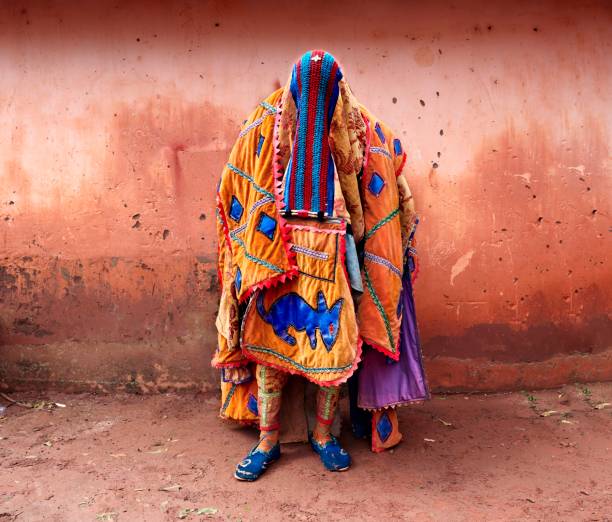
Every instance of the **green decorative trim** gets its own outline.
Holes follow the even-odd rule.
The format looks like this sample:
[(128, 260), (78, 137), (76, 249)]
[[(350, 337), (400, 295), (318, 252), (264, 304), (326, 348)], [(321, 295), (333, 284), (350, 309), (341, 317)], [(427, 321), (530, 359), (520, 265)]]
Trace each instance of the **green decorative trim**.
[(268, 103), (264, 101), (263, 101), (259, 104), (263, 107), (274, 114), (277, 113), (277, 108)]
[(237, 383), (233, 383), (231, 388), (221, 409), (221, 413), (224, 414), (226, 409), (227, 409), (237, 387)]
[(235, 173), (247, 180), (252, 184), (254, 189), (258, 192), (267, 196), (275, 200), (275, 195), (258, 185), (255, 181), (253, 177), (248, 174), (232, 164), (228, 162), (227, 167)]
[(276, 398), (281, 397), (281, 392), (269, 392), (259, 391), (259, 395), (263, 396), (261, 397), (272, 398)]
[(323, 411), (321, 417), (326, 420), (330, 420), (330, 419), (335, 413), (335, 411), (332, 412), (332, 402), (335, 402), (336, 397), (339, 395), (339, 388), (337, 387), (332, 388), (328, 387), (320, 387), (321, 393), (325, 393), (325, 401)]
[(272, 355), (290, 364), (301, 371), (308, 373), (316, 373), (339, 372), (347, 370), (353, 366), (353, 362), (341, 367), (319, 368), (308, 368), (288, 357), (268, 348), (250, 344), (246, 344), (245, 347), (249, 350), (260, 353)]
[(281, 268), (275, 265), (257, 257), (249, 253), (247, 249), (246, 245), (243, 240), (234, 235), (230, 234), (231, 238), (241, 247), (243, 248), (245, 257), (251, 261), (255, 263), (259, 264), (275, 272), (279, 273), (283, 273), (286, 271)]
[[(258, 402), (261, 401), (261, 405), (258, 405), (258, 412), (260, 419), (260, 424), (267, 427), (268, 413), (268, 404), (267, 397), (261, 394), (261, 390), (266, 388), (267, 384), (266, 379), (266, 367), (262, 365), (259, 367), (258, 392)], [(259, 411), (260, 408), (263, 411)]]
[[(383, 306), (378, 297), (373, 286), (367, 267), (364, 265), (363, 269), (365, 282), (372, 299), (383, 320), (390, 345), (390, 351), (395, 353), (396, 347), (390, 323)], [(379, 229), (399, 215), (400, 209), (397, 207), (377, 223), (369, 230), (365, 233), (365, 240), (370, 239)]]
[(367, 269), (364, 264), (363, 268), (366, 285), (374, 303), (380, 314), (384, 322), (390, 345), (390, 351), (394, 353), (396, 350), (396, 346), (394, 341), (393, 334), (389, 320), (381, 303), (375, 291), (371, 281), (369, 273)]
[(383, 226), (392, 220), (398, 215), (400, 211), (399, 207), (398, 207), (385, 217), (373, 226), (370, 230), (366, 232), (365, 236), (365, 240), (369, 239)]

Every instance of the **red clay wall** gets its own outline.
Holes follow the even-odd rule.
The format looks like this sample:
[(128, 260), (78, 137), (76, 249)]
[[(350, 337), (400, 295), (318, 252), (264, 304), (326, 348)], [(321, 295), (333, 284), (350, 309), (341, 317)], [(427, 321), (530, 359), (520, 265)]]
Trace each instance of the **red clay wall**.
[(406, 2), (405, 1), (294, 3), (303, 7), (278, 8), (272, 2), (80, 2), (10, 2), (0, 9), (0, 381), (13, 387), (56, 386), (72, 389), (135, 389), (200, 388), (216, 380), (208, 362), (215, 345), (214, 319), (217, 295), (213, 198), (217, 179), (242, 120), (257, 102), (285, 80), (296, 57), (311, 47), (325, 48), (336, 55), (359, 98), (399, 133), (407, 150), (409, 178), (422, 216), (418, 237), (422, 265), (416, 295), (424, 351), (432, 385), (446, 389), (500, 389), (556, 385), (564, 381), (612, 379), (612, 272), (605, 255), (610, 252), (612, 40), (612, 10), (608, 2)]

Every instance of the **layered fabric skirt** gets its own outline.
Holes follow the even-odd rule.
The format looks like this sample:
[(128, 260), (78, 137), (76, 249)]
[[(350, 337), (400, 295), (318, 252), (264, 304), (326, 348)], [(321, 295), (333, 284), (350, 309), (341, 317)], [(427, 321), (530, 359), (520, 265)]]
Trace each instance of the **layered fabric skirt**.
[(363, 409), (374, 410), (403, 405), (418, 401), (426, 400), (430, 397), (423, 366), (413, 297), (411, 277), (409, 271), (404, 270), (403, 282), (402, 304), (403, 308), (400, 343), (400, 356), (397, 362), (392, 360), (376, 350), (366, 348), (362, 357), (362, 362), (358, 378), (358, 406)]

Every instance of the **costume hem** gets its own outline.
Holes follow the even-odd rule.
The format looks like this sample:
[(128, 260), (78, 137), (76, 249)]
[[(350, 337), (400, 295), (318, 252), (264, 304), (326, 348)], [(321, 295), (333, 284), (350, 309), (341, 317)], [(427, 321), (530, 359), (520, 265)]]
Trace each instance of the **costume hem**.
[(407, 406), (424, 402), (431, 399), (429, 392), (426, 397), (414, 399), (408, 399), (395, 402), (389, 404), (384, 406), (378, 407), (373, 407), (363, 406), (358, 403), (358, 408), (364, 410), (373, 412), (376, 411), (380, 411), (390, 409), (394, 409), (400, 407)]
[[(362, 351), (362, 340), (358, 337), (356, 355), (350, 367), (347, 369), (345, 374), (331, 381), (322, 381), (317, 379), (305, 372), (298, 369), (274, 363), (267, 360), (263, 360), (259, 358), (254, 354), (248, 351), (248, 347), (243, 348), (243, 353), (247, 358), (256, 363), (264, 366), (268, 366), (287, 373), (301, 376), (313, 383), (322, 386), (337, 386), (347, 381), (353, 374), (361, 361)], [(338, 373), (331, 371), (326, 372), (318, 372), (321, 373)]]
[(233, 368), (235, 368), (245, 366), (250, 362), (248, 359), (243, 359), (239, 361), (234, 361), (219, 363), (211, 362), (211, 366), (216, 369)]
[(362, 339), (364, 343), (381, 353), (389, 357), (395, 361), (398, 362), (400, 358), (400, 351), (399, 349), (400, 345), (401, 335), (398, 335), (398, 340), (396, 344), (395, 352), (393, 352), (386, 347), (374, 342), (367, 338), (362, 336)]
[(227, 416), (220, 413), (219, 418), (224, 421), (230, 422), (234, 422), (246, 427), (258, 426), (260, 422), (256, 419), (238, 419)]

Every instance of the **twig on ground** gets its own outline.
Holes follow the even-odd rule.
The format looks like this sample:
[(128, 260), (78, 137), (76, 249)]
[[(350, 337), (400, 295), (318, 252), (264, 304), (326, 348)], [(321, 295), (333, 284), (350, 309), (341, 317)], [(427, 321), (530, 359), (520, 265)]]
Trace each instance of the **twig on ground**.
[(34, 407), (30, 404), (21, 402), (12, 398), (6, 394), (2, 392), (0, 392), (0, 396), (11, 403), (25, 408), (32, 408)]

